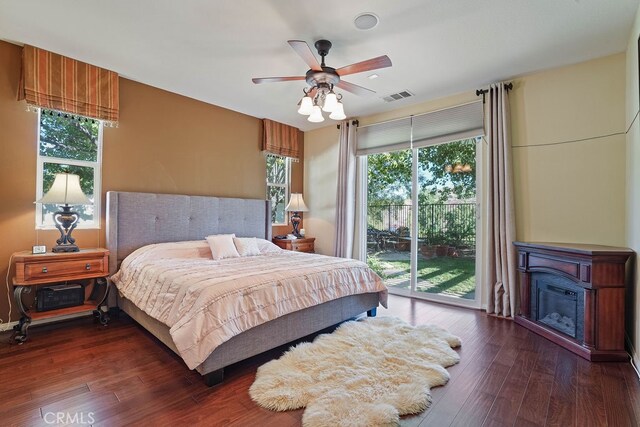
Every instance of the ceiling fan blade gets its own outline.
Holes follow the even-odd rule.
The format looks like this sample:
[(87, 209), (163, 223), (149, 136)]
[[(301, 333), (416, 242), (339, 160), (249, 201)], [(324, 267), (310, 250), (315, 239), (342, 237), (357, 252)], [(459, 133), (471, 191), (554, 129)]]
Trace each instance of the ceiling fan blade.
[(301, 80), (305, 80), (305, 76), (292, 76), (288, 77), (273, 77), (257, 78), (253, 78), (252, 80), (254, 84), (258, 84), (272, 82), (296, 81)]
[(376, 92), (372, 90), (341, 80), (336, 86), (342, 89), (357, 95), (364, 96), (370, 96), (375, 94)]
[(312, 70), (317, 71), (323, 71), (320, 64), (307, 43), (305, 41), (295, 40), (289, 40), (288, 42), (295, 51), (305, 62)]
[(384, 68), (392, 66), (391, 61), (388, 56), (385, 55), (342, 67), (335, 71), (341, 76)]

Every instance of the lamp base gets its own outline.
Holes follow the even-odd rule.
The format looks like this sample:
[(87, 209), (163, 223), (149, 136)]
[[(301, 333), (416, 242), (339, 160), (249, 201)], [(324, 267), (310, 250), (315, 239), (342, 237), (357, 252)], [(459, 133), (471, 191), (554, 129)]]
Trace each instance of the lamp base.
[(302, 237), (299, 232), (299, 227), (301, 220), (301, 216), (300, 218), (299, 212), (293, 212), (293, 214), (290, 219), (291, 222), (293, 227), (293, 231), (292, 234), (298, 238)]
[(57, 245), (52, 248), (52, 252), (56, 253), (75, 252), (79, 252), (79, 248), (77, 245), (73, 244), (69, 244), (65, 245)]
[(60, 208), (63, 210), (54, 213), (53, 216), (55, 225), (60, 233), (60, 238), (56, 240), (57, 245), (51, 249), (55, 253), (62, 252), (78, 252), (80, 248), (75, 244), (75, 240), (71, 235), (72, 232), (78, 224), (79, 216), (76, 212), (72, 211), (70, 205), (66, 204)]

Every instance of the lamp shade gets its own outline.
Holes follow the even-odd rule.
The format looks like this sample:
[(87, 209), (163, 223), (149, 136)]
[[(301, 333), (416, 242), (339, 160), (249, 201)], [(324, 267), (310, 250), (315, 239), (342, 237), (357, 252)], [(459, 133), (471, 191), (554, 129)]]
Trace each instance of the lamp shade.
[(293, 212), (308, 212), (309, 210), (304, 201), (301, 193), (292, 193), (288, 204), (285, 209), (286, 211)]
[(311, 122), (319, 123), (324, 121), (324, 117), (322, 115), (320, 107), (318, 105), (314, 105), (316, 106), (313, 106), (313, 110), (307, 120)]
[(337, 102), (336, 106), (332, 113), (328, 116), (332, 119), (337, 120), (344, 120), (346, 117), (344, 110), (343, 104), (341, 102)]
[(35, 203), (81, 205), (92, 205), (93, 203), (83, 192), (81, 188), (79, 176), (74, 174), (61, 173), (57, 173), (50, 189), (43, 197), (36, 201)]
[(302, 98), (298, 112), (299, 113), (303, 115), (310, 115), (313, 111), (313, 102), (311, 98), (312, 97), (306, 96)]
[(334, 111), (337, 107), (338, 102), (337, 100), (337, 96), (332, 92), (331, 92), (327, 94), (325, 98), (324, 103), (322, 110), (330, 113)]

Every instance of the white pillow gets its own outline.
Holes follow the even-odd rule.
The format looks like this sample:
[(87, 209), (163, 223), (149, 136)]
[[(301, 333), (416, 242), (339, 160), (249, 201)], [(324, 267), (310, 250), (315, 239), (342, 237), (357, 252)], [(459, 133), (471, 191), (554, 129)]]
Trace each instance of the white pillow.
[(234, 258), (240, 256), (233, 241), (235, 234), (223, 234), (219, 235), (212, 235), (205, 237), (210, 247), (213, 259), (215, 260), (219, 260), (227, 258)]
[(261, 255), (256, 238), (238, 238), (234, 237), (233, 240), (235, 244), (236, 248), (238, 252), (241, 257), (250, 256)]
[(261, 254), (276, 253), (284, 251), (284, 250), (280, 248), (280, 247), (269, 241), (264, 239), (256, 239), (259, 250)]

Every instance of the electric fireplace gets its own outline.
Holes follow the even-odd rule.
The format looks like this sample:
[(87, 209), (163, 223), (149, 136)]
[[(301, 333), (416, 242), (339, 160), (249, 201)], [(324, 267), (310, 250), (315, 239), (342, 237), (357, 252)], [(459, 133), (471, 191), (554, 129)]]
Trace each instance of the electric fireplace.
[(633, 251), (628, 249), (594, 245), (554, 243), (534, 243), (514, 242), (518, 252), (518, 261), (520, 300), (520, 313), (515, 318), (515, 322), (591, 361), (624, 361), (628, 359), (624, 346), (624, 330), (625, 282)]

